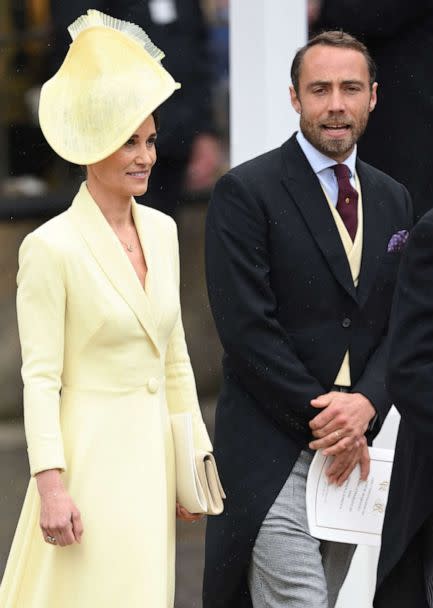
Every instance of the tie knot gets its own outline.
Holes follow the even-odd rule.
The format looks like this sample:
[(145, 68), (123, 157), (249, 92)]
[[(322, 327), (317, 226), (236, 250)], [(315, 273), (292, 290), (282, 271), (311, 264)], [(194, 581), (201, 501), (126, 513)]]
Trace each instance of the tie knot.
[(348, 166), (344, 164), (340, 163), (339, 164), (333, 165), (332, 168), (335, 174), (337, 181), (344, 180), (349, 180), (350, 176), (350, 171)]

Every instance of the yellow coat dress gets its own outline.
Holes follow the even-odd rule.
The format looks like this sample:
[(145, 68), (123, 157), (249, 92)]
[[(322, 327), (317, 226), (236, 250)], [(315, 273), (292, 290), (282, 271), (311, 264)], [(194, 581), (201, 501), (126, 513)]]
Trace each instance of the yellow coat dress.
[(20, 248), (17, 305), (23, 365), (25, 425), (32, 476), (43, 470), (60, 467), (68, 491), (81, 513), (84, 529), (82, 543), (62, 548), (44, 543), (39, 525), (40, 502), (35, 479), (31, 478), (0, 590), (0, 608), (173, 608), (174, 588), (175, 522), (175, 468), (169, 413), (192, 411), (196, 448), (212, 449), (201, 415), (180, 316), (178, 244), (175, 223), (162, 213), (133, 203), (132, 212), (148, 267), (144, 290), (122, 246), (83, 183), (70, 208), (28, 235)]

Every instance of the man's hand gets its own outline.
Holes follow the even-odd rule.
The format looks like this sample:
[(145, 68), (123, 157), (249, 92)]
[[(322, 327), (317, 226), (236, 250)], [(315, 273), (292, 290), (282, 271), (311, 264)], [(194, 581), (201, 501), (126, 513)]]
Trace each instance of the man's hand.
[(340, 486), (345, 482), (355, 467), (359, 464), (361, 471), (361, 480), (365, 481), (368, 477), (370, 469), (370, 458), (366, 439), (364, 436), (360, 441), (360, 445), (356, 448), (351, 450), (347, 450), (334, 457), (331, 464), (326, 471), (329, 483), (334, 483)]
[(349, 450), (357, 449), (360, 445), (368, 426), (369, 421), (375, 416), (376, 412), (370, 401), (363, 395), (359, 393), (348, 393), (333, 391), (311, 400), (311, 406), (324, 410), (309, 422), (315, 440), (310, 442), (309, 447), (314, 450), (323, 449), (325, 455), (337, 455)]

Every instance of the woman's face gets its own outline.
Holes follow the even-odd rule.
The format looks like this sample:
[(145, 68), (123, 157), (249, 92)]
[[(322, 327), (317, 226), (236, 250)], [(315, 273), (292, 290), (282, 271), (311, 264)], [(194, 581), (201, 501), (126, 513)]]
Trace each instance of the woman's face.
[(151, 114), (141, 125), (122, 147), (108, 157), (87, 167), (87, 178), (91, 185), (117, 195), (124, 197), (138, 196), (143, 194), (147, 191), (149, 177), (153, 166), (156, 160), (156, 131), (154, 119)]

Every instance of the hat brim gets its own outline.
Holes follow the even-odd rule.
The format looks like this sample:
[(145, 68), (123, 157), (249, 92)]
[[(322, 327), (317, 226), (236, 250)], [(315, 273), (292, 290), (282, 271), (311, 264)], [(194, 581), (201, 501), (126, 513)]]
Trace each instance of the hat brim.
[(58, 155), (74, 164), (89, 165), (103, 160), (119, 149), (145, 120), (180, 86), (163, 67), (160, 63), (151, 57), (137, 42), (114, 30), (94, 27), (82, 32), (71, 45), (63, 64), (55, 76), (43, 85), (39, 105), (39, 118), (42, 131), (49, 144)]

